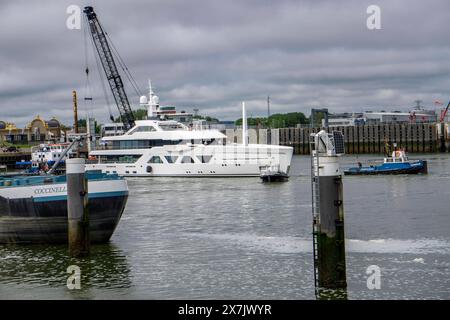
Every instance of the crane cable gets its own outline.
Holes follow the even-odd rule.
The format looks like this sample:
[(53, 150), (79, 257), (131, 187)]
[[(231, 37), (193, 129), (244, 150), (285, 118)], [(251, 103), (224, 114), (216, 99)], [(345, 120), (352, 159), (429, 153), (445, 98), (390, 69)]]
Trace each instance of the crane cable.
[(87, 46), (87, 38), (86, 33), (87, 31), (85, 27), (84, 29), (83, 35), (84, 39), (84, 48), (85, 68), (85, 73), (86, 77), (85, 84), (84, 100), (86, 108), (87, 109), (87, 101), (91, 101), (90, 107), (89, 109), (91, 110), (85, 110), (88, 114), (87, 116), (89, 117), (89, 111), (92, 113), (92, 101), (93, 103), (92, 93), (89, 76), (89, 64)]

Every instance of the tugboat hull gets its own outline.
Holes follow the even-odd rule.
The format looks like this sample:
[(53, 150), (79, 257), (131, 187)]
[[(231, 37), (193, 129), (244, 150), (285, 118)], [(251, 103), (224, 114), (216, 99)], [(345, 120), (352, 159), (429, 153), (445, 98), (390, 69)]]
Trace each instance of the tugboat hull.
[(408, 174), (417, 174), (421, 173), (425, 174), (429, 172), (427, 172), (427, 161), (419, 160), (420, 161), (409, 163), (401, 163), (383, 164), (378, 166), (368, 167), (357, 167), (351, 168), (344, 170), (344, 175), (378, 175), (382, 174), (385, 175)]

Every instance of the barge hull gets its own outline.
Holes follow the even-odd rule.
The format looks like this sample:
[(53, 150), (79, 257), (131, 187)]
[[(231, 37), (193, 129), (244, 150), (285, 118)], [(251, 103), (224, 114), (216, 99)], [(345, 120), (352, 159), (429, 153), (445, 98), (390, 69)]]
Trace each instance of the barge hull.
[[(0, 243), (67, 243), (68, 239), (67, 201), (63, 200), (40, 202), (36, 202), (31, 199), (6, 199), (0, 196)], [(110, 239), (115, 229), (119, 222), (127, 201), (127, 195), (122, 196), (106, 197), (90, 199), (88, 204), (90, 215), (90, 238), (93, 243), (105, 243)]]

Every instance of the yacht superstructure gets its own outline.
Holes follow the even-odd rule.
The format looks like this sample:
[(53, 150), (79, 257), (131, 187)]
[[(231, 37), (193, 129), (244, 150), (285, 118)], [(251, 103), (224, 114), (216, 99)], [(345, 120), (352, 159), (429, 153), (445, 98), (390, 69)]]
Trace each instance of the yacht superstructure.
[(188, 126), (173, 120), (160, 120), (157, 115), (159, 108), (159, 99), (153, 92), (150, 84), (149, 95), (140, 97), (141, 107), (147, 108), (148, 120), (141, 120), (135, 121), (135, 125), (124, 134), (120, 135), (103, 137), (101, 143), (103, 149), (92, 151), (89, 155), (88, 170), (100, 170), (104, 173), (113, 173), (123, 176), (186, 176), (190, 177), (259, 176), (261, 172), (269, 167), (277, 167), (281, 173), (288, 173), (294, 148), (284, 146), (261, 144), (248, 144), (248, 138), (246, 126), (245, 106), (243, 105), (243, 144), (227, 143), (226, 135), (216, 129), (205, 129), (201, 126), (193, 125)]
[(102, 137), (103, 150), (95, 150), (90, 153), (90, 160), (87, 169), (92, 170), (101, 170), (105, 173), (116, 173), (122, 176), (190, 176), (194, 177), (203, 176), (259, 176), (261, 171), (269, 167), (279, 167), (280, 172), (288, 173), (293, 151), (292, 147), (260, 144), (247, 144), (248, 138), (244, 129), (244, 144), (227, 144), (226, 137), (220, 130), (204, 129), (200, 126), (188, 126), (176, 121), (163, 121), (155, 119), (155, 112), (159, 106), (158, 99), (150, 89), (149, 99), (141, 96), (141, 105), (146, 104), (148, 108), (148, 117), (153, 120), (136, 121), (135, 126), (122, 135)]
[(259, 176), (261, 171), (268, 167), (278, 166), (281, 172), (288, 173), (293, 152), (292, 148), (275, 145), (253, 144), (227, 144), (225, 135), (218, 130), (200, 129), (193, 129), (175, 121), (142, 120), (136, 121), (136, 125), (123, 135), (105, 137), (101, 140), (105, 149), (92, 151), (87, 170), (101, 170), (105, 173), (116, 173), (122, 176), (189, 176), (194, 177), (203, 176)]

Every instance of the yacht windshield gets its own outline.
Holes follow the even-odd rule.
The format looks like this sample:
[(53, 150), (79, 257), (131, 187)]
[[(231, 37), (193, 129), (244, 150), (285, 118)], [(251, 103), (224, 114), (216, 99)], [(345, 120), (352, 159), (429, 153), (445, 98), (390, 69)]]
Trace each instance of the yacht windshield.
[(167, 131), (181, 130), (185, 130), (185, 128), (182, 124), (178, 123), (172, 123), (168, 124), (164, 123), (160, 123), (159, 126), (162, 130)]
[(131, 135), (137, 132), (149, 132), (156, 131), (156, 129), (152, 126), (139, 126), (135, 128), (129, 133)]

